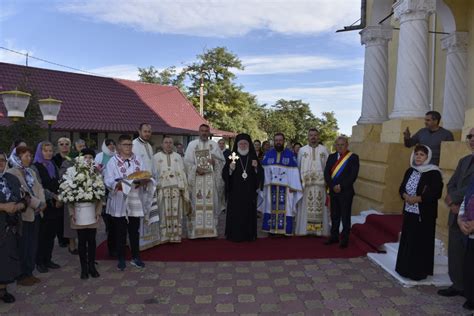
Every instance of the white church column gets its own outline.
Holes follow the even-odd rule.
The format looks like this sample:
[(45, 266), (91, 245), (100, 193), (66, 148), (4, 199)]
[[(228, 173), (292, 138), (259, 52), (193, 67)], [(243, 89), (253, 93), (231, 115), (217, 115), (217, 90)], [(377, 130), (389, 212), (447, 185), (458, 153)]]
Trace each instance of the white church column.
[(388, 119), (388, 42), (392, 37), (392, 29), (384, 26), (369, 26), (360, 32), (361, 38), (361, 43), (366, 46), (365, 51), (364, 73), (361, 117), (358, 120), (357, 124), (380, 124)]
[(430, 110), (429, 101), (429, 77), (428, 54), (428, 19), (430, 15), (435, 12), (436, 4), (436, 0), (398, 0), (393, 6), (395, 18), (400, 21), (400, 26), (398, 56), (398, 63), (397, 68), (394, 107), (390, 119), (405, 118), (424, 117), (425, 113)]
[(444, 96), (442, 120), (444, 128), (455, 130), (460, 130), (463, 128), (467, 96), (467, 63), (468, 33), (464, 32), (454, 32), (444, 37), (441, 42), (443, 50), (447, 50), (446, 69)]

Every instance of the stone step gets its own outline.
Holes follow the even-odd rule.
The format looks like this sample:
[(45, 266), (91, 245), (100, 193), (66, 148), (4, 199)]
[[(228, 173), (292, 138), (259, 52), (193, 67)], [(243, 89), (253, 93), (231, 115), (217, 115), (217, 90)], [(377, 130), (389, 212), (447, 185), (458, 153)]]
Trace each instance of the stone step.
[(419, 281), (415, 281), (405, 278), (401, 276), (395, 271), (396, 257), (397, 256), (393, 257), (393, 255), (380, 253), (367, 253), (368, 258), (381, 267), (391, 275), (399, 282), (404, 286), (409, 287), (420, 285), (433, 285), (439, 287), (450, 286), (451, 282), (447, 273), (439, 273), (435, 263), (435, 268), (434, 275), (427, 278), (427, 279)]
[[(448, 260), (447, 256), (436, 254), (437, 253), (435, 248), (435, 250), (434, 263), (434, 274), (443, 274), (448, 273)], [(395, 265), (398, 252), (399, 244), (400, 243), (387, 243), (382, 246), (385, 250), (386, 251), (386, 255), (391, 257), (392, 258), (394, 262), (394, 267)], [(436, 244), (435, 242), (435, 247), (436, 248)]]

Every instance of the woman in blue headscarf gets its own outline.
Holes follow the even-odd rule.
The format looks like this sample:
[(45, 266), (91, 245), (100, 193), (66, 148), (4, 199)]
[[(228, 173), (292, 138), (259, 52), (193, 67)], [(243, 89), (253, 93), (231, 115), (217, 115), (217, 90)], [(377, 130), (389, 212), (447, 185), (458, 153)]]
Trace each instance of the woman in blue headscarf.
[(12, 283), (21, 273), (19, 253), (19, 244), (21, 224), (21, 216), (20, 212), (26, 208), (26, 202), (22, 199), (21, 189), (21, 185), (17, 178), (11, 174), (5, 173), (7, 166), (7, 157), (5, 153), (0, 152), (0, 255), (0, 299), (6, 303), (14, 303), (15, 297), (7, 291), (7, 284)]
[(406, 172), (399, 190), (400, 195), (404, 201), (402, 230), (395, 270), (402, 276), (416, 281), (424, 279), (433, 274), (434, 262), (434, 246), (438, 201), (441, 196), (443, 185), (441, 173), (439, 169), (436, 165), (430, 164), (432, 153), (429, 147), (422, 145), (417, 145), (411, 155), (410, 162), (411, 166)]
[(59, 181), (59, 174), (57, 166), (53, 163), (53, 144), (47, 141), (43, 141), (38, 144), (33, 163), (32, 169), (36, 172), (39, 180), (43, 187), (47, 206), (43, 216), (40, 221), (38, 247), (38, 251), (36, 259), (37, 270), (41, 273), (45, 273), (52, 269), (57, 269), (61, 267), (52, 261), (52, 254), (54, 246), (54, 240), (59, 228), (63, 221), (63, 207), (58, 197)]

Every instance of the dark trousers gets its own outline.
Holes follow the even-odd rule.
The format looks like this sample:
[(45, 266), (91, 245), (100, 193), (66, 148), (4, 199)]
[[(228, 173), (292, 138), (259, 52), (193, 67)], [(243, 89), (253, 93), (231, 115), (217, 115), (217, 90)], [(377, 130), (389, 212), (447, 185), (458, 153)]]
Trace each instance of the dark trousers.
[(450, 286), (459, 291), (464, 291), (464, 286), (463, 284), (465, 279), (463, 275), (463, 270), (464, 256), (465, 250), (463, 242), (464, 242), (465, 236), (460, 229), (457, 223), (457, 214), (454, 220), (449, 226), (448, 253), (448, 270), (449, 276), (453, 284)]
[(113, 222), (113, 218), (110, 214), (106, 214), (104, 211), (102, 214), (102, 218), (104, 222), (106, 230), (107, 236), (107, 245), (109, 254), (112, 254), (116, 252), (116, 240), (114, 227)]
[(27, 222), (23, 221), (22, 226), (22, 234), (19, 245), (20, 249), (20, 257), (22, 277), (31, 276), (35, 267), (36, 258), (37, 250), (40, 219), (39, 213), (35, 218), (34, 222)]
[(96, 250), (96, 228), (85, 228), (83, 229), (77, 229), (78, 241), (78, 249), (81, 267), (81, 271), (87, 271), (89, 267), (94, 267), (95, 262)]
[(57, 228), (59, 224), (60, 219), (56, 217), (52, 218), (44, 217), (40, 219), (38, 239), (38, 247), (36, 259), (36, 263), (39, 265), (45, 265), (51, 262), (52, 254), (54, 246), (54, 240), (56, 236), (57, 232)]
[(352, 194), (339, 194), (330, 196), (330, 202), (331, 224), (331, 239), (335, 240), (339, 240), (339, 232), (340, 222), (342, 221), (343, 228), (341, 236), (342, 237), (342, 241), (347, 242), (349, 239), (350, 230), (351, 226), (351, 212), (353, 196)]
[(126, 217), (113, 217), (113, 221), (116, 238), (116, 248), (119, 261), (120, 260), (124, 260), (125, 256), (126, 238), (128, 233), (130, 245), (131, 250), (132, 258), (139, 258), (139, 237), (140, 217), (128, 217), (128, 223)]
[(58, 240), (58, 243), (61, 244), (68, 245), (69, 241), (67, 237), (66, 239), (64, 236), (64, 211), (62, 210), (60, 215), (59, 216), (57, 225), (56, 230), (56, 236)]
[(468, 302), (472, 305), (474, 305), (474, 239), (468, 239), (464, 259), (464, 295)]

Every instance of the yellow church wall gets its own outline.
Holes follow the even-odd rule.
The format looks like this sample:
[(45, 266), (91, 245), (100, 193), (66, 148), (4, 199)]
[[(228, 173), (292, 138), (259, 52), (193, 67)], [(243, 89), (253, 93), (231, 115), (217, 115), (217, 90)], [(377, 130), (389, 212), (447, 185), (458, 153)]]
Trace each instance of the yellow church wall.
[[(380, 124), (358, 125), (353, 127), (350, 148), (360, 156), (360, 169), (359, 178), (355, 184), (355, 194), (353, 204), (353, 214), (359, 214), (362, 210), (375, 209), (384, 213), (400, 213), (403, 205), (398, 193), (398, 189), (404, 173), (409, 165), (409, 156), (412, 150), (403, 146), (403, 132), (408, 125), (412, 133), (425, 126), (421, 118), (390, 120)], [(447, 226), (448, 210), (443, 201), (446, 194), (446, 185), (453, 173), (460, 158), (471, 153), (463, 141), (470, 128), (474, 126), (474, 0), (444, 0), (454, 15), (457, 31), (469, 32), (468, 63), (468, 91), (464, 126), (462, 131), (453, 131), (456, 142), (444, 142), (441, 147), (441, 154), (440, 167), (443, 173), (444, 188), (443, 197), (439, 202), (437, 225), (437, 236), (447, 244)], [(436, 33), (435, 38), (433, 108), (442, 113), (443, 109), (446, 59), (446, 52), (442, 50), (441, 40), (445, 35)], [(388, 63), (389, 67), (388, 96), (388, 113), (392, 112), (394, 103), (399, 37), (399, 30), (394, 29), (392, 39), (389, 43), (389, 50)], [(431, 70), (432, 60), (432, 35), (429, 33), (429, 50), (428, 62)], [(445, 32), (439, 14), (436, 18), (436, 31)], [(369, 0), (367, 4), (369, 23), (372, 10), (373, 0)], [(393, 17), (385, 22), (395, 28), (400, 27)]]
[(359, 155), (360, 161), (360, 167), (359, 176), (355, 184), (355, 189), (356, 193), (353, 204), (353, 214), (358, 214), (362, 211), (370, 209), (374, 209), (387, 214), (399, 213), (401, 209), (402, 203), (398, 193), (400, 182), (407, 167), (410, 153), (410, 149), (406, 148), (401, 144), (391, 143), (369, 142), (370, 141), (358, 142), (351, 141), (350, 149)]

